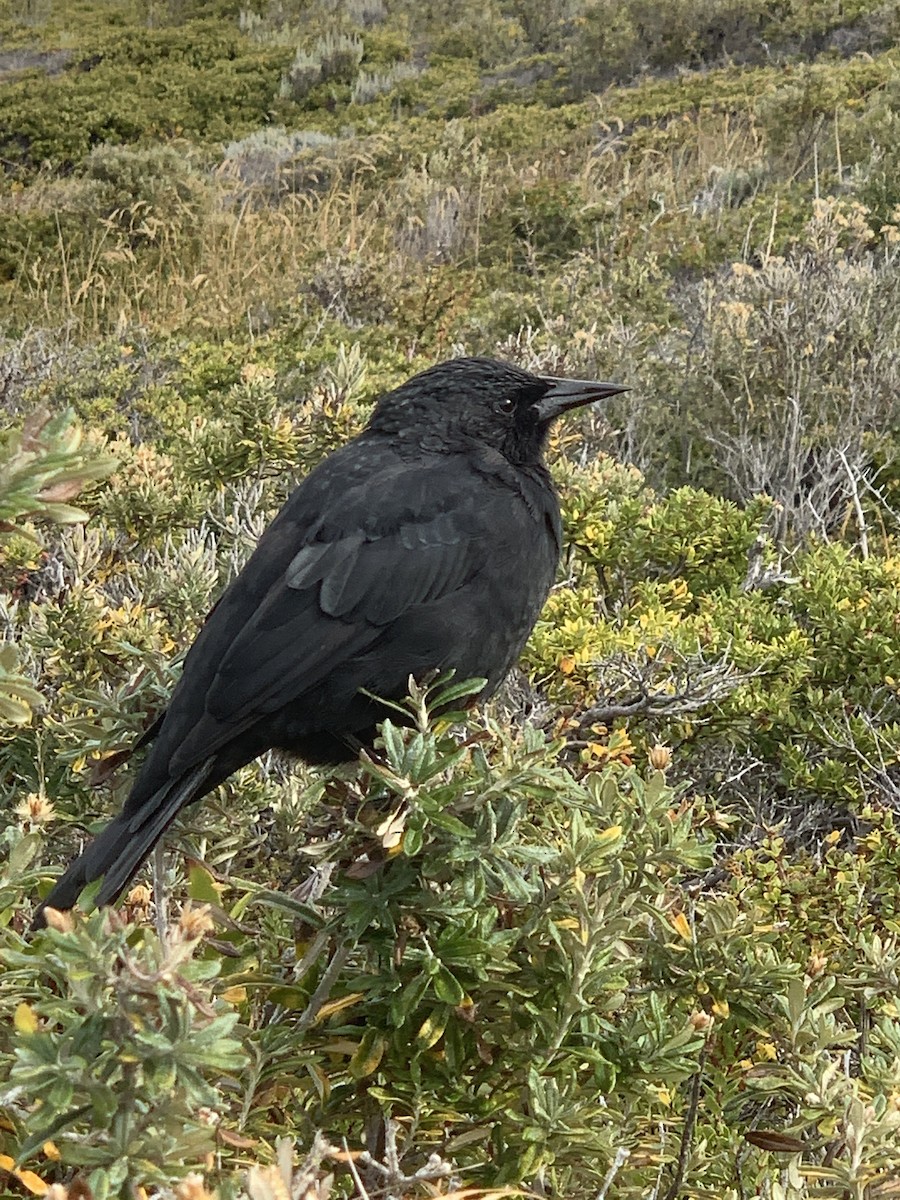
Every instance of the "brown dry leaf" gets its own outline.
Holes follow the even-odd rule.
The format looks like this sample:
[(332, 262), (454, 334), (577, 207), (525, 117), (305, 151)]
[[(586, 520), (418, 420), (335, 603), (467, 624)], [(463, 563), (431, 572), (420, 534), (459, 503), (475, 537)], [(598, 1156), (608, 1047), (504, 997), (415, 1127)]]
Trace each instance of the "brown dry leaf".
[(764, 1150), (776, 1152), (799, 1153), (805, 1149), (805, 1143), (797, 1138), (777, 1131), (765, 1130), (753, 1130), (745, 1133), (745, 1140), (752, 1145)]
[(346, 869), (345, 874), (347, 878), (356, 879), (365, 879), (376, 873), (382, 867), (383, 863), (379, 858), (374, 860), (367, 857), (362, 857), (354, 862)]
[(328, 1158), (333, 1161), (343, 1163), (352, 1162), (356, 1162), (363, 1157), (366, 1152), (362, 1150), (341, 1149), (333, 1146), (328, 1153)]
[(216, 1132), (217, 1140), (221, 1143), (237, 1149), (249, 1149), (257, 1145), (257, 1140), (230, 1130), (224, 1129), (220, 1126)]
[(49, 485), (37, 493), (37, 498), (42, 501), (53, 503), (65, 502), (75, 498), (84, 487), (84, 481), (68, 480)]
[(113, 775), (117, 768), (129, 760), (132, 754), (132, 747), (120, 750), (108, 752), (93, 760), (89, 777), (89, 786), (98, 787), (105, 783)]
[(76, 1176), (68, 1186), (68, 1200), (93, 1200), (93, 1194), (91, 1189), (86, 1180), (81, 1176)]
[(22, 449), (27, 452), (38, 450), (41, 446), (40, 436), (44, 430), (50, 419), (50, 413), (45, 409), (37, 409), (26, 418), (23, 425), (21, 439)]

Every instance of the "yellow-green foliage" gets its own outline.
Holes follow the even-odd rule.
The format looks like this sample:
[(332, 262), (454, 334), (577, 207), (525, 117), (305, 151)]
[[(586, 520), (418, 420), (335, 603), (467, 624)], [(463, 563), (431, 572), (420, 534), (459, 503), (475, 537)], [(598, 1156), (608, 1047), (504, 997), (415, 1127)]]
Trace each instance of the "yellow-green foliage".
[[(509, 1186), (566, 1198), (888, 1198), (900, 1173), (900, 892), (900, 540), (897, 23), (890, 4), (464, 0), (459, 6), (361, 1), (21, 2), (3, 14), (0, 224), (0, 520), (0, 805), (0, 1194), (80, 1181), (82, 1200), (179, 1187), (178, 1200), (230, 1197), (485, 1194)], [(128, 792), (130, 746), (165, 706), (185, 648), (297, 478), (363, 426), (375, 396), (436, 359), (459, 351), (500, 355), (542, 372), (623, 379), (633, 392), (558, 429), (548, 451), (564, 503), (566, 558), (514, 682), (487, 714), (428, 723), (429, 695), (415, 695), (413, 728), (386, 727), (378, 757), (332, 774), (269, 760), (244, 768), (180, 823), (167, 863), (168, 913), (141, 884), (116, 920), (100, 914), (23, 939), (33, 900)]]
[[(135, 142), (146, 138), (189, 137), (205, 140), (224, 139), (262, 122), (277, 88), (279, 70), (286, 58), (284, 50), (267, 50), (251, 44), (225, 22), (196, 21), (177, 28), (107, 31), (60, 74), (47, 76), (38, 68), (7, 84), (0, 136), (4, 156), (25, 170), (38, 168), (44, 161), (68, 168), (78, 163), (100, 142)], [(66, 112), (66, 121), (59, 121), (59, 112)]]

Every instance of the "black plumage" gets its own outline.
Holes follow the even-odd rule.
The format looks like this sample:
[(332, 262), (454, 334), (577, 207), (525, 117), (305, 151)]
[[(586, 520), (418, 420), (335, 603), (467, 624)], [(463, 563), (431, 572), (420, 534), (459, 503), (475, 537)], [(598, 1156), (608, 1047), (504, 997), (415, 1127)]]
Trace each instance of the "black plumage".
[(296, 754), (312, 764), (348, 760), (373, 739), (383, 711), (366, 692), (395, 701), (407, 695), (409, 677), (453, 669), (457, 678), (486, 677), (485, 697), (496, 689), (519, 655), (551, 587), (561, 551), (560, 507), (542, 456), (548, 429), (561, 412), (626, 390), (615, 384), (543, 378), (487, 358), (461, 358), (432, 367), (381, 398), (365, 431), (316, 467), (297, 487), (200, 630), (122, 813), (103, 830), (55, 885), (34, 919), (41, 925), (43, 907), (70, 908), (85, 884), (104, 875), (97, 903), (114, 902), (182, 807), (207, 793), (243, 765), (273, 746)]

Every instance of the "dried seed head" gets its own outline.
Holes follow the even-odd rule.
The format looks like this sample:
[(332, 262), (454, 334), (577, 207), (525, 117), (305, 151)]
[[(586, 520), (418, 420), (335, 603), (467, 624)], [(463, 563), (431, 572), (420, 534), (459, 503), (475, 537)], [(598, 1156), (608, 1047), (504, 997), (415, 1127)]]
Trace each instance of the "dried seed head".
[(43, 914), (47, 927), (54, 929), (58, 932), (65, 933), (71, 932), (74, 928), (75, 922), (71, 912), (58, 910), (51, 907), (44, 908)]
[(41, 793), (30, 793), (15, 808), (15, 814), (24, 822), (33, 826), (40, 826), (48, 823), (55, 817), (55, 811), (52, 803)]
[(179, 919), (179, 927), (182, 937), (187, 941), (197, 940), (214, 929), (214, 922), (210, 914), (209, 905), (204, 905), (196, 909), (189, 904), (183, 909)]
[(212, 1195), (206, 1187), (203, 1176), (196, 1172), (191, 1172), (182, 1179), (175, 1187), (174, 1192), (176, 1200), (213, 1200)]
[(818, 952), (814, 952), (809, 957), (806, 968), (807, 973), (811, 978), (815, 978), (823, 974), (826, 968), (828, 961), (828, 957)]
[(649, 750), (648, 755), (649, 764), (655, 771), (665, 772), (671, 763), (672, 759), (672, 752), (670, 748), (661, 744), (656, 744)]
[(149, 917), (152, 894), (151, 888), (143, 883), (132, 888), (127, 894), (124, 900), (121, 911), (126, 920), (131, 923), (138, 923), (146, 921)]
[(139, 884), (132, 888), (128, 893), (125, 900), (125, 904), (130, 908), (145, 909), (149, 907), (152, 897), (151, 889), (146, 884)]

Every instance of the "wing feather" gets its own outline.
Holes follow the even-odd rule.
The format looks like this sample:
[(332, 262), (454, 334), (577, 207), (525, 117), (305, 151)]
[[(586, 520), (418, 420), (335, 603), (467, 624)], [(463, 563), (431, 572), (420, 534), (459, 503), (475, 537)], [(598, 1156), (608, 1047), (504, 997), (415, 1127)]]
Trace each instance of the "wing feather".
[[(320, 556), (301, 590), (285, 581), (271, 590), (265, 602), (233, 642), (218, 669), (208, 702), (209, 713), (222, 722), (242, 721), (246, 712), (266, 713), (298, 699), (318, 685), (327, 673), (377, 640), (383, 628), (411, 610), (458, 589), (482, 566), (487, 555), (481, 539), (470, 538), (456, 546), (424, 545), (418, 539), (414, 549), (404, 549), (399, 530), (377, 539), (347, 538), (333, 545), (331, 554)], [(412, 534), (414, 525), (402, 527)]]

